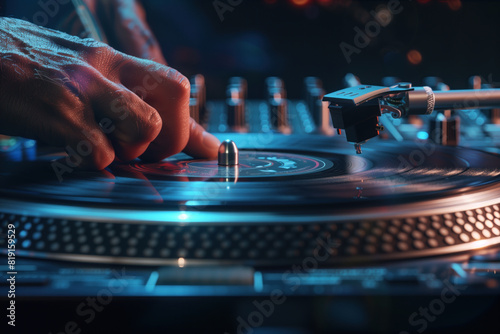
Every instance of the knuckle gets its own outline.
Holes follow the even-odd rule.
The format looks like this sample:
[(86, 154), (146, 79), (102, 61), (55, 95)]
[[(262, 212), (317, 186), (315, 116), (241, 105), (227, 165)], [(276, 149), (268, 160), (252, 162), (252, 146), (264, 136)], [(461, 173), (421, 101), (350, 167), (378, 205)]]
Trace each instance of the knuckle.
[(87, 62), (80, 60), (72, 60), (72, 61), (62, 65), (61, 68), (69, 75), (75, 76), (79, 75), (83, 75), (88, 76), (95, 75), (98, 71)]
[(87, 87), (96, 79), (95, 69), (86, 63), (77, 61), (61, 65), (57, 68), (37, 67), (33, 68), (33, 74), (34, 80), (32, 85), (34, 92), (40, 96), (41, 100), (50, 105), (63, 105), (67, 107), (73, 107), (74, 104), (85, 102), (89, 94)]
[(110, 109), (118, 126), (126, 131), (126, 136), (129, 142), (139, 143), (150, 142), (156, 138), (162, 128), (162, 119), (157, 110), (138, 98), (133, 94), (121, 89), (110, 90), (107, 96), (111, 99)]
[(162, 89), (168, 89), (167, 93), (171, 96), (178, 98), (185, 98), (189, 99), (190, 91), (190, 84), (189, 79), (185, 77), (182, 73), (171, 67), (157, 63), (153, 63), (146, 66), (146, 73), (153, 76), (156, 81), (162, 84)]
[(98, 74), (94, 68), (88, 64), (83, 62), (73, 62), (75, 63), (66, 64), (62, 67), (64, 75), (62, 82), (63, 86), (68, 89), (74, 94), (80, 97), (83, 97), (88, 94), (86, 87), (89, 87), (92, 82), (95, 81)]
[(163, 125), (162, 119), (159, 114), (154, 108), (145, 105), (145, 110), (141, 113), (140, 118), (141, 129), (138, 132), (138, 141), (145, 142), (151, 142), (157, 137), (160, 132), (162, 128), (162, 123)]
[(88, 53), (97, 54), (115, 52), (110, 46), (102, 42), (100, 42), (90, 38), (80, 39), (80, 43), (82, 50), (83, 51)]
[(82, 57), (85, 61), (89, 62), (105, 72), (111, 67), (113, 67), (117, 60), (121, 59), (119, 52), (110, 46), (104, 43), (96, 41), (92, 39), (83, 39), (80, 44), (79, 50), (81, 53)]
[(175, 91), (172, 93), (174, 93), (180, 97), (188, 97), (189, 99), (190, 89), (190, 83), (188, 79), (182, 74), (178, 71), (168, 66), (165, 74), (168, 79), (172, 82), (172, 86), (171, 89)]
[(150, 107), (149, 109), (149, 113), (148, 122), (151, 128), (153, 134), (154, 132), (154, 137), (156, 137), (161, 130), (162, 128), (162, 119), (159, 113), (154, 108)]

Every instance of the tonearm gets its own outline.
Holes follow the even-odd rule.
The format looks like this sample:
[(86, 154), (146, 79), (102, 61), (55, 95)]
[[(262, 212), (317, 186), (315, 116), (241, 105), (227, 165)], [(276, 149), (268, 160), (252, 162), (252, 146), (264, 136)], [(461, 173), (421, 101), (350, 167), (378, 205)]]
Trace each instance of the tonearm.
[(409, 83), (401, 83), (391, 87), (367, 85), (360, 85), (333, 92), (324, 96), (323, 101), (328, 101), (333, 125), (338, 131), (345, 130), (347, 141), (355, 144), (356, 152), (361, 153), (360, 145), (369, 139), (378, 135), (382, 128), (378, 118), (383, 113), (390, 113), (392, 117), (397, 118), (413, 115), (430, 115), (434, 110), (475, 109), (496, 107), (500, 106), (500, 89), (459, 90), (433, 91), (429, 86), (419, 87), (414, 87)]

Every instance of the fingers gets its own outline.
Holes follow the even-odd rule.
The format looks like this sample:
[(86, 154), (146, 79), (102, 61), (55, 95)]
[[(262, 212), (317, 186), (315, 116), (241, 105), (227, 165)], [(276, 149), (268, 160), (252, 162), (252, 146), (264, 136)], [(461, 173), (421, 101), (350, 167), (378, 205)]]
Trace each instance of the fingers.
[(135, 94), (129, 90), (106, 79), (102, 79), (100, 89), (92, 99), (92, 105), (95, 117), (100, 126), (102, 132), (106, 134), (112, 142), (116, 157), (122, 161), (129, 161), (134, 159), (143, 154), (150, 144), (158, 135), (162, 127), (162, 120), (157, 111), (146, 103)]
[[(54, 109), (59, 110), (61, 120), (65, 119), (76, 132), (84, 135), (98, 152), (101, 146), (102, 136), (106, 137), (110, 144), (113, 157), (122, 161), (130, 161), (140, 156), (157, 136), (161, 129), (162, 120), (157, 111), (142, 100), (135, 94), (123, 86), (108, 80), (103, 74), (93, 67), (85, 64), (73, 64), (64, 66), (64, 72), (71, 78), (62, 85), (45, 85), (46, 95), (58, 102), (55, 106), (48, 102), (48, 109)], [(113, 161), (105, 158), (106, 163), (100, 162), (98, 155), (91, 153), (82, 158), (82, 167), (95, 168), (103, 168)], [(52, 77), (60, 75), (59, 73), (52, 73), (47, 76)]]
[[(129, 161), (139, 157), (148, 161), (158, 161), (175, 154), (183, 150), (194, 157), (211, 158), (217, 155), (219, 141), (189, 117), (189, 99), (190, 89), (188, 80), (174, 69), (147, 61), (118, 54), (114, 55), (116, 64), (105, 70), (86, 65), (72, 65), (64, 67), (65, 72), (73, 79), (67, 85), (66, 97), (60, 100), (67, 101), (64, 114), (74, 113), (80, 108), (70, 105), (79, 101), (83, 104), (82, 122), (93, 120), (94, 124), (88, 125), (83, 132), (87, 138), (93, 139), (94, 146), (99, 146), (103, 135), (108, 138), (112, 152), (100, 158), (93, 154), (83, 157), (82, 166), (89, 168), (104, 168), (111, 162), (109, 157), (113, 156), (122, 161)], [(47, 96), (53, 96), (50, 92)]]
[(86, 106), (76, 99), (72, 97), (68, 98), (68, 94), (63, 94), (60, 98), (58, 105), (54, 107), (58, 109), (58, 115), (51, 115), (49, 109), (44, 107), (41, 111), (44, 115), (37, 120), (37, 124), (27, 124), (27, 128), (36, 139), (40, 139), (50, 145), (58, 147), (63, 147), (68, 156), (65, 160), (65, 167), (71, 170), (75, 168), (98, 170), (104, 169), (115, 160), (115, 150), (111, 140), (106, 135), (102, 130), (93, 117), (87, 117), (89, 112)]
[(120, 66), (111, 75), (115, 81), (127, 87), (158, 112), (162, 120), (162, 128), (155, 140), (151, 143), (149, 147), (141, 157), (146, 160), (153, 161), (157, 161), (180, 152), (185, 148), (189, 138), (189, 103), (190, 87), (187, 79), (174, 69), (155, 63), (131, 57), (125, 57)]
[(65, 160), (67, 167), (72, 168), (95, 170), (101, 170), (105, 168), (115, 160), (115, 154), (114, 149), (110, 141), (100, 130), (97, 124), (87, 124), (82, 128), (79, 129), (80, 133), (73, 131), (61, 134), (61, 138), (66, 142), (65, 150), (68, 156)]
[[(107, 167), (115, 158), (122, 161), (129, 161), (140, 156), (157, 136), (162, 127), (162, 120), (157, 111), (142, 100), (135, 94), (126, 88), (107, 79), (93, 67), (83, 64), (72, 64), (64, 67), (64, 75), (57, 71), (44, 71), (43, 78), (32, 91), (36, 91), (40, 98), (34, 106), (28, 105), (23, 107), (25, 113), (32, 113), (37, 116), (27, 119), (34, 124), (26, 123), (23, 127), (33, 136), (51, 145), (64, 147), (69, 155), (68, 165), (72, 168), (79, 167), (89, 169), (101, 169)], [(67, 75), (72, 79), (62, 80)]]
[[(158, 135), (162, 127), (162, 120), (156, 110), (143, 101), (136, 95), (127, 89), (102, 78), (94, 85), (101, 88), (97, 91), (89, 89), (87, 98), (90, 102), (84, 105), (81, 119), (77, 118), (76, 122), (69, 121), (65, 128), (72, 131), (66, 131), (57, 136), (58, 140), (67, 142), (66, 151), (72, 160), (71, 164), (86, 169), (102, 169), (108, 166), (115, 158), (122, 161), (130, 161), (143, 154), (150, 144)], [(67, 115), (75, 108), (68, 108)], [(64, 128), (63, 124), (59, 128)]]
[(102, 170), (112, 163), (115, 158), (114, 148), (111, 142), (92, 119), (87, 120), (81, 119), (76, 122), (64, 118), (54, 119), (48, 117), (43, 119), (40, 123), (30, 127), (32, 132), (27, 137), (34, 137), (34, 139), (43, 139), (47, 144), (58, 147), (63, 147), (68, 156), (60, 160), (61, 168), (58, 170), (69, 172), (76, 168), (83, 169)]
[[(112, 135), (112, 141), (116, 151), (116, 155), (120, 160), (128, 161), (138, 156), (147, 161), (158, 161), (175, 154), (183, 150), (194, 157), (211, 158), (216, 156), (220, 142), (189, 117), (189, 107), (190, 87), (188, 79), (174, 69), (157, 63), (123, 54), (112, 49), (107, 51), (90, 43), (88, 54), (94, 65), (110, 83), (114, 83), (132, 94), (127, 94), (132, 117), (122, 121), (121, 128), (117, 133)], [(114, 97), (106, 99), (97, 110), (105, 110), (110, 101), (114, 103), (113, 110), (122, 110), (126, 106)], [(155, 119), (148, 122), (144, 121), (145, 115), (153, 115), (156, 111), (161, 121)], [(99, 65), (104, 51), (110, 55), (102, 69)], [(134, 128), (137, 119), (142, 120), (143, 128)], [(150, 136), (143, 132), (150, 124)], [(134, 133), (139, 135), (134, 145)], [(104, 113), (100, 112), (99, 117)]]
[[(205, 131), (203, 127), (190, 118), (189, 127), (186, 133), (188, 134), (188, 141), (184, 147), (183, 151), (187, 154), (195, 158), (216, 158), (218, 153), (220, 142), (215, 136)], [(181, 151), (171, 153), (168, 147), (168, 142), (163, 142), (161, 137), (151, 143), (146, 153), (141, 156), (141, 159), (148, 161), (159, 161), (169, 156), (180, 152)], [(167, 135), (162, 138), (168, 137)]]
[(191, 156), (198, 158), (213, 158), (217, 157), (218, 153), (218, 149), (220, 145), (220, 141), (216, 137), (209, 133), (204, 130), (204, 128), (191, 118), (190, 120), (189, 133), (189, 140), (183, 151)]
[[(33, 71), (36, 67), (29, 58), (19, 58), (16, 63), (19, 67), (13, 67), (12, 73), (5, 73), (6, 77), (17, 84), (2, 86), (1, 95), (9, 98), (2, 98), (2, 121), (0, 127), (1, 133), (29, 138), (41, 141), (51, 146), (64, 148), (68, 154), (64, 168), (68, 171), (78, 167), (93, 169), (103, 169), (115, 159), (114, 149), (111, 142), (106, 135), (102, 132), (94, 118), (90, 107), (83, 102), (84, 98), (76, 93), (76, 85), (59, 69), (49, 69)], [(27, 73), (35, 73), (34, 79), (18, 82), (14, 81), (19, 79), (18, 68)], [(26, 98), (26, 92), (30, 93), (30, 98)]]
[(174, 69), (159, 64), (133, 58), (125, 58), (112, 76), (140, 97), (157, 111), (162, 119), (162, 128), (155, 140), (149, 146), (141, 158), (147, 161), (157, 161), (180, 152), (183, 150), (194, 157), (201, 158), (212, 158), (216, 156), (220, 142), (212, 135), (206, 132), (202, 127), (189, 117), (189, 107), (190, 87), (188, 79)]

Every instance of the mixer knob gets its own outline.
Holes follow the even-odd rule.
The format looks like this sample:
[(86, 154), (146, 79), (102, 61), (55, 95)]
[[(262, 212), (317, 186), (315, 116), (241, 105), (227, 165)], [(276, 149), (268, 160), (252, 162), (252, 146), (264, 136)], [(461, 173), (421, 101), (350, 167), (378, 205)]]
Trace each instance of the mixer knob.
[(446, 84), (443, 81), (440, 77), (431, 76), (423, 78), (423, 82), (424, 86), (428, 86), (429, 87), (433, 90), (445, 91), (450, 90), (450, 87)]
[[(487, 83), (483, 83), (481, 76), (471, 76), (469, 79), (469, 87), (472, 89), (487, 89), (494, 88), (493, 85)], [(500, 108), (494, 108), (490, 110), (482, 110), (482, 113), (488, 118), (490, 123), (496, 124), (500, 124)]]
[(267, 91), (267, 95), (269, 99), (278, 98), (286, 99), (286, 91), (283, 80), (281, 78), (275, 77), (268, 77), (266, 80)]
[(445, 114), (439, 113), (436, 118), (430, 120), (429, 127), (429, 139), (435, 143), (447, 146), (458, 146), (460, 139), (460, 118), (457, 116), (445, 116)]
[(316, 127), (316, 132), (327, 135), (334, 135), (333, 127), (331, 124), (329, 108), (328, 109), (329, 103), (322, 101), (325, 92), (322, 87), (322, 83), (321, 80), (315, 77), (307, 77), (304, 79), (305, 93), (305, 99), (308, 109)]
[[(304, 80), (304, 89), (305, 87), (304, 94), (305, 100), (309, 110), (312, 112), (318, 100), (322, 100), (324, 94), (324, 90), (322, 88), (322, 83), (320, 79), (316, 77), (306, 77)], [(314, 115), (313, 116), (314, 119)]]
[(310, 76), (304, 79), (304, 83), (307, 90), (308, 87), (314, 88), (312, 87), (317, 87), (322, 88), (322, 80), (316, 77)]
[(231, 88), (229, 91), (230, 97), (226, 100), (227, 112), (227, 124), (232, 131), (241, 132), (246, 132), (245, 109), (245, 104), (243, 99), (238, 97), (242, 94), (239, 90), (235, 88)]
[(248, 130), (246, 126), (245, 109), (246, 84), (246, 80), (241, 78), (235, 77), (231, 78), (227, 90), (227, 98), (226, 102), (227, 118), (227, 124), (232, 131), (239, 132), (245, 132)]
[(199, 107), (198, 98), (199, 100), (199, 93), (197, 89), (194, 85), (191, 85), (190, 100), (189, 105), (190, 117), (194, 119), (198, 124), (200, 119), (199, 114), (200, 114)]
[(291, 132), (290, 128), (288, 124), (288, 107), (287, 100), (283, 98), (279, 97), (271, 98), (269, 102), (270, 110), (270, 114), (271, 126), (276, 130), (282, 133), (287, 134)]
[(487, 85), (483, 85), (481, 77), (476, 75), (477, 76), (471, 76), (469, 79), (469, 87), (472, 89), (478, 89), (487, 88), (491, 88), (491, 86), (486, 84)]
[(271, 87), (283, 88), (284, 90), (284, 83), (282, 79), (278, 77), (270, 77), (266, 78), (266, 84), (268, 88)]
[(316, 126), (319, 127), (322, 125), (323, 118), (322, 111), (322, 99), (324, 95), (324, 90), (318, 87), (310, 88), (307, 93), (307, 97), (306, 99), (308, 106), (310, 112)]
[(352, 73), (348, 73), (344, 76), (343, 83), (345, 87), (354, 87), (358, 85), (361, 85), (361, 81), (360, 80), (357, 76)]
[(490, 111), (490, 122), (494, 124), (500, 125), (500, 108), (495, 108)]
[(227, 86), (232, 87), (232, 86), (240, 88), (239, 89), (241, 94), (240, 98), (244, 100), (248, 99), (247, 98), (247, 90), (248, 92), (247, 80), (241, 77), (231, 77), (229, 80), (229, 85)]
[(289, 134), (291, 130), (288, 123), (288, 105), (286, 97), (286, 92), (283, 80), (277, 77), (268, 77), (266, 80), (268, 98), (268, 102), (270, 113), (270, 117), (271, 125), (273, 129), (285, 134)]
[(203, 123), (206, 119), (207, 114), (206, 107), (206, 91), (205, 80), (204, 75), (198, 74), (191, 78), (190, 83), (191, 84), (190, 101), (189, 107), (190, 111), (190, 115), (195, 121), (199, 123)]

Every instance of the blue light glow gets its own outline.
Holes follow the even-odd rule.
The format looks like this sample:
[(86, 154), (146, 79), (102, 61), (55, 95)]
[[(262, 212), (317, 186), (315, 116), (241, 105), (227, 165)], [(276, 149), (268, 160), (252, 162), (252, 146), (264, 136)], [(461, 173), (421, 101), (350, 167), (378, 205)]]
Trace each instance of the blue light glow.
[(419, 131), (417, 134), (417, 138), (421, 140), (425, 140), (428, 139), (429, 136), (427, 132), (423, 131)]
[(254, 274), (254, 288), (256, 292), (261, 292), (263, 289), (263, 280), (262, 273), (258, 271), (257, 270)]

